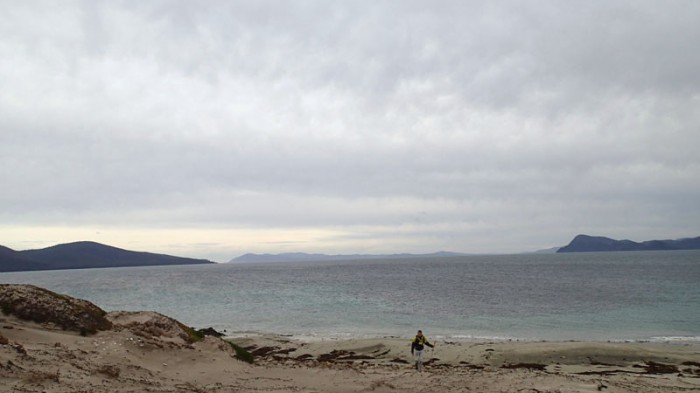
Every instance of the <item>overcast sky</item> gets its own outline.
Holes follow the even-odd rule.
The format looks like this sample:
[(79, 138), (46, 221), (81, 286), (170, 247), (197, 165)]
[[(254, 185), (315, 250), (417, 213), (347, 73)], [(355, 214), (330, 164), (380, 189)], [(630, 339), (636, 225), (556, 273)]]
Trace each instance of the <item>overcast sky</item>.
[(473, 253), (508, 253), (565, 245), (578, 233), (640, 240), (700, 236), (700, 1), (258, 1), (1, 1), (0, 13), (0, 244), (19, 250), (87, 239), (126, 248), (225, 261), (247, 252), (376, 253), (454, 251)]

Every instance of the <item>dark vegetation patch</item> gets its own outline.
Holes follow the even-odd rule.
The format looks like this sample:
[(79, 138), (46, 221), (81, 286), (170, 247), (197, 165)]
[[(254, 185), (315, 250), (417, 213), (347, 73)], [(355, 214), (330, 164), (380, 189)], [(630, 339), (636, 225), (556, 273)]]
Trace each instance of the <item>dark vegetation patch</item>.
[(578, 375), (597, 375), (606, 376), (618, 374), (640, 374), (640, 373), (627, 370), (617, 369), (613, 370), (609, 370), (593, 371), (588, 371), (576, 373)]
[(207, 336), (211, 336), (215, 337), (220, 338), (224, 336), (224, 334), (217, 331), (211, 327), (207, 327), (209, 328), (205, 328), (196, 330), (196, 333), (202, 337)]
[(334, 350), (329, 353), (320, 355), (319, 355), (317, 359), (320, 362), (346, 361), (351, 360), (372, 360), (376, 358), (368, 355), (357, 355), (355, 352), (343, 350)]
[(654, 361), (649, 361), (643, 366), (633, 366), (635, 367), (644, 368), (646, 374), (672, 374), (679, 373), (679, 370), (677, 366), (653, 362)]
[(250, 352), (252, 356), (257, 357), (264, 357), (268, 356), (272, 354), (276, 351), (280, 349), (279, 347), (264, 346), (253, 350)]
[(643, 369), (645, 370), (637, 372), (628, 370), (618, 369), (609, 370), (589, 371), (577, 373), (579, 375), (603, 375), (626, 374), (650, 374), (654, 375), (669, 374), (679, 374), (680, 370), (677, 366), (673, 365), (657, 363), (652, 361), (648, 361), (643, 365), (635, 365), (632, 367)]
[(254, 362), (254, 357), (249, 351), (242, 347), (236, 344), (229, 341), (227, 341), (233, 349), (235, 353), (235, 357), (240, 360), (248, 363), (253, 364)]
[(51, 323), (65, 330), (76, 331), (83, 335), (93, 334), (101, 330), (109, 330), (113, 325), (105, 318), (106, 312), (92, 303), (85, 300), (77, 299), (64, 295), (58, 294), (48, 290), (31, 285), (0, 284), (0, 309), (7, 315), (13, 315), (21, 319), (41, 323)]
[(501, 368), (508, 369), (525, 369), (541, 371), (545, 371), (546, 369), (546, 365), (537, 363), (516, 363), (514, 364), (505, 364), (501, 366)]
[(277, 346), (265, 346), (261, 347), (251, 346), (246, 348), (251, 354), (254, 358), (271, 358), (277, 360), (285, 360), (289, 359), (288, 354), (295, 351), (298, 349), (296, 348), (291, 348), (283, 349)]
[(481, 365), (472, 364), (468, 362), (464, 361), (460, 361), (460, 366), (470, 369), (478, 370), (482, 370), (485, 369), (485, 366)]
[(183, 324), (178, 321), (176, 321), (180, 328), (184, 331), (186, 335), (183, 339), (190, 344), (203, 340), (205, 336), (205, 334), (201, 332)]

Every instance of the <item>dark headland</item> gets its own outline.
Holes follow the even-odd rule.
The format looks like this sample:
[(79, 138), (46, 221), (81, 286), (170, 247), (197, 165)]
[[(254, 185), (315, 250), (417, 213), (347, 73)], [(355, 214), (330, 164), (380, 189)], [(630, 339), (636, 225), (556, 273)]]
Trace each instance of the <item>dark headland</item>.
[(53, 246), (41, 249), (17, 251), (0, 245), (0, 272), (19, 271), (48, 270), (142, 266), (173, 265), (204, 264), (210, 264), (215, 262), (207, 260), (180, 257), (162, 254), (126, 250), (94, 242), (83, 241)]
[(575, 237), (568, 245), (560, 248), (557, 252), (560, 253), (583, 252), (599, 252), (622, 251), (657, 251), (680, 250), (695, 250), (700, 249), (700, 237), (679, 239), (675, 240), (652, 240), (640, 242), (636, 242), (629, 240), (617, 240), (605, 237), (580, 234)]

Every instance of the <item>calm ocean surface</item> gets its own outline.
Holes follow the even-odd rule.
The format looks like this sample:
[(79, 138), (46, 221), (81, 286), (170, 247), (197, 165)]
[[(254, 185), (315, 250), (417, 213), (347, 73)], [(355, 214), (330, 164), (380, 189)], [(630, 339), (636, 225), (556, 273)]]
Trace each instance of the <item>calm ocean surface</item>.
[(604, 340), (700, 341), (700, 251), (680, 251), (676, 252), (636, 252), (490, 256), (265, 264), (236, 264), (73, 270), (38, 272), (0, 273), (0, 283), (29, 283), (88, 300), (107, 310), (155, 310), (195, 327), (213, 327), (233, 335), (250, 332), (288, 334), (310, 339), (391, 336), (409, 337), (420, 327), (431, 337), (441, 339)]

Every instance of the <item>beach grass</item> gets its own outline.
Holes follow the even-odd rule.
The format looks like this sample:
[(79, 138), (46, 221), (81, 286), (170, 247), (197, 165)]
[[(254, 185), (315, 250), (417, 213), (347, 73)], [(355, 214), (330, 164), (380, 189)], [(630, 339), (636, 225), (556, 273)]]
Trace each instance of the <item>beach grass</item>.
[(247, 363), (253, 364), (254, 363), (254, 359), (253, 355), (244, 348), (232, 342), (228, 341), (227, 341), (235, 351), (235, 357), (238, 359)]

